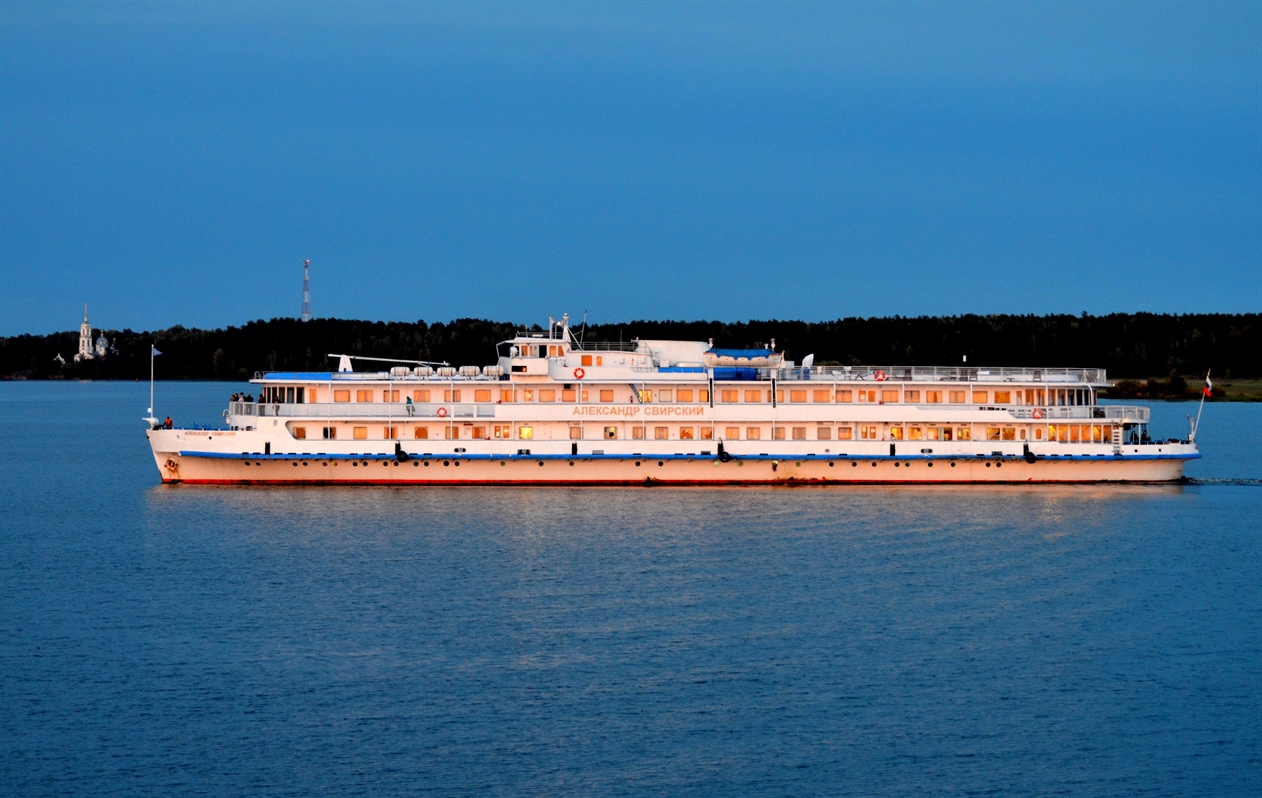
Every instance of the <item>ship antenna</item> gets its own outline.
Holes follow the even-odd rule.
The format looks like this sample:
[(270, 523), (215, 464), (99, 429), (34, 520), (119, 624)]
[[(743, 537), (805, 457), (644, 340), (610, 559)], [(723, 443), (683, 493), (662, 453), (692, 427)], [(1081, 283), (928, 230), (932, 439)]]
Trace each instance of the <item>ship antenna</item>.
[(304, 261), (303, 293), (301, 315), (301, 321), (306, 322), (311, 321), (312, 315), (310, 304), (309, 279), (309, 259)]
[(588, 312), (585, 308), (582, 324), (580, 330), (579, 341), (580, 347), (582, 344), (585, 332), (586, 322)]

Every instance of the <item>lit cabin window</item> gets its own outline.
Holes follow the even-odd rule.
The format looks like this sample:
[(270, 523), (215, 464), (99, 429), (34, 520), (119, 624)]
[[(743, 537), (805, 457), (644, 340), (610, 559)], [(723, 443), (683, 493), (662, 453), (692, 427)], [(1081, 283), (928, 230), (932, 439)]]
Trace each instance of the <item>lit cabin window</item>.
[(511, 425), (494, 425), (493, 428), (494, 439), (511, 439), (512, 436), (511, 431)]
[(927, 427), (924, 431), (925, 440), (939, 440), (939, 429), (935, 427)]
[(824, 390), (814, 390), (812, 396), (812, 401), (816, 403), (830, 403), (832, 394), (831, 390), (826, 389)]
[(1009, 427), (1004, 427), (1002, 430), (1002, 434), (1001, 439), (1007, 441), (1012, 441), (1016, 439), (1016, 432), (1015, 428)]
[(678, 389), (676, 392), (677, 401), (681, 403), (691, 402), (693, 401), (694, 391), (691, 389)]
[(572, 440), (577, 440), (582, 439), (582, 428), (578, 426), (571, 426), (569, 429), (569, 438)]
[(383, 402), (400, 402), (400, 391), (396, 390), (383, 390)]
[(1036, 427), (1034, 430), (1034, 438), (1037, 442), (1043, 440), (1043, 429), (1040, 427)]
[(976, 404), (986, 404), (989, 400), (988, 391), (982, 391), (974, 390), (972, 396), (972, 401)]
[(920, 390), (907, 390), (905, 396), (906, 402), (911, 403), (920, 403)]
[(654, 428), (654, 440), (665, 440), (669, 438), (669, 427), (659, 426)]
[(357, 426), (353, 428), (353, 438), (356, 440), (367, 440), (367, 426)]
[(892, 440), (904, 440), (904, 429), (900, 426), (896, 426), (889, 429), (889, 435)]
[(759, 440), (761, 437), (761, 427), (746, 427), (746, 439), (751, 440)]
[(971, 427), (956, 427), (956, 439), (962, 441), (971, 440)]
[(859, 402), (875, 403), (877, 400), (877, 390), (861, 390), (857, 392)]
[(704, 403), (710, 401), (710, 394), (708, 389), (702, 389), (698, 391), (698, 401)]
[(966, 399), (966, 392), (962, 390), (949, 391), (949, 401), (952, 403), (965, 403)]
[(859, 428), (861, 440), (876, 440), (878, 437), (876, 425), (860, 425)]
[[(317, 403), (317, 388), (312, 387), (307, 389), (307, 400), (311, 403)], [(302, 389), (299, 389), (299, 401), (302, 402)]]
[(614, 426), (608, 426), (604, 428), (604, 438), (610, 440), (617, 439), (618, 435), (618, 427)]
[(562, 401), (565, 402), (574, 402), (577, 400), (576, 389), (563, 389), (561, 393)]
[(722, 389), (720, 392), (720, 401), (724, 403), (734, 403), (738, 402), (739, 391), (734, 389)]
[(426, 403), (430, 402), (430, 391), (426, 389), (413, 390), (413, 400), (417, 403)]
[(333, 390), (334, 402), (350, 402), (350, 390)]
[(785, 427), (772, 426), (772, 440), (785, 440)]
[(806, 440), (806, 427), (792, 427), (792, 440)]
[(580, 364), (584, 367), (589, 367), (593, 365), (593, 356), (589, 355), (582, 355)]
[(444, 390), (444, 402), (454, 402), (459, 403), (461, 400), (462, 392), (458, 389), (453, 390)]
[(398, 439), (398, 426), (385, 426), (383, 429), (383, 439)]
[(601, 389), (599, 392), (599, 398), (600, 402), (607, 403), (613, 402), (614, 398), (614, 391), (611, 389)]
[(651, 403), (653, 400), (653, 393), (651, 389), (641, 389), (638, 391), (639, 401), (643, 403)]
[(327, 440), (332, 439), (336, 439), (337, 435), (337, 427), (324, 427), (322, 431), (323, 433), (323, 438)]
[(699, 437), (703, 440), (712, 440), (714, 436), (714, 427), (703, 427), (705, 426), (699, 428)]
[(853, 431), (851, 426), (842, 426), (837, 428), (837, 440), (853, 440)]
[(556, 402), (556, 389), (539, 389), (539, 402)]
[(445, 429), (445, 439), (452, 440), (461, 438), (461, 427), (447, 426)]
[(836, 396), (836, 401), (840, 403), (849, 403), (853, 401), (853, 395), (851, 390), (838, 390)]
[[(775, 393), (775, 401), (779, 403), (783, 403), (785, 399), (784, 390), (777, 390)], [(768, 401), (771, 401), (771, 392), (767, 391)]]
[(476, 439), (488, 439), (486, 426), (474, 426), (472, 429), (472, 437)]
[(918, 426), (913, 426), (908, 428), (908, 440), (923, 440), (923, 435), (922, 428)]
[(804, 390), (790, 390), (789, 395), (789, 401), (792, 403), (802, 403), (806, 402), (807, 391), (803, 389)]
[(502, 403), (512, 403), (514, 400), (514, 392), (510, 389), (500, 389), (500, 397), (499, 401)]
[(532, 402), (534, 395), (534, 391), (529, 389), (523, 389), (523, 402)]
[(930, 390), (925, 392), (926, 403), (942, 403), (943, 397), (943, 392), (939, 390)]
[(595, 358), (595, 366), (603, 366), (603, 356), (597, 355)]
[(831, 427), (817, 427), (817, 440), (831, 440)]
[(746, 390), (744, 393), (744, 401), (748, 403), (758, 403), (762, 401), (762, 390)]
[(997, 441), (1001, 439), (1001, 429), (998, 427), (986, 427), (986, 439), (989, 441)]
[(306, 427), (294, 427), (293, 432), (294, 438), (299, 439), (306, 439)]
[(374, 399), (372, 390), (356, 390), (356, 402), (370, 403)]
[(522, 426), (518, 428), (518, 439), (527, 440), (533, 439), (533, 427), (529, 426)]
[(729, 440), (736, 440), (740, 439), (740, 427), (725, 427), (725, 438)]
[(679, 440), (694, 440), (694, 428), (689, 426), (690, 427), (679, 427)]
[(899, 391), (895, 389), (896, 390), (882, 390), (881, 397), (883, 403), (897, 403), (899, 400)]
[(632, 429), (632, 439), (637, 440), (643, 440), (646, 436), (646, 428), (642, 426), (634, 426)]
[(996, 391), (994, 400), (995, 404), (1011, 404), (1011, 391)]
[(669, 403), (673, 401), (673, 391), (670, 389), (663, 389), (658, 391), (658, 402)]
[(479, 389), (474, 391), (474, 401), (478, 403), (487, 403), (491, 402), (491, 389)]
[(428, 439), (429, 435), (428, 427), (422, 426), (418, 426), (413, 429), (414, 435), (414, 439), (423, 440)]

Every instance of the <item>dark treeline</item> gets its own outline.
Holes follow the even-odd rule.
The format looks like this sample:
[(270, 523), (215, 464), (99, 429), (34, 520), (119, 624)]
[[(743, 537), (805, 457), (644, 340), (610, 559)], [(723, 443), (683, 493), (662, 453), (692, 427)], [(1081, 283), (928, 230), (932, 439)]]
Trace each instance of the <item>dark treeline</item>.
[[(795, 361), (812, 352), (820, 364), (957, 365), (966, 354), (970, 366), (1066, 366), (1105, 367), (1113, 377), (1145, 378), (1203, 374), (1208, 368), (1224, 378), (1251, 379), (1262, 377), (1262, 314), (1157, 315), (1140, 313), (1099, 316), (992, 316), (853, 318), (824, 322), (779, 321), (719, 322), (646, 321), (588, 326), (581, 334), (588, 340), (672, 339), (713, 340), (717, 347), (745, 347), (774, 342)], [(147, 379), (151, 343), (164, 353), (155, 364), (158, 379), (245, 379), (262, 370), (324, 370), (335, 366), (325, 356), (334, 353), (450, 362), (454, 365), (488, 365), (496, 359), (494, 344), (512, 336), (522, 325), (471, 319), (434, 324), (323, 319), (305, 322), (283, 318), (214, 330), (174, 328), (153, 332), (104, 331), (118, 352), (107, 357), (75, 364), (78, 332), (0, 338), (0, 375), (12, 378)], [(59, 354), (68, 362), (63, 366), (54, 359)]]

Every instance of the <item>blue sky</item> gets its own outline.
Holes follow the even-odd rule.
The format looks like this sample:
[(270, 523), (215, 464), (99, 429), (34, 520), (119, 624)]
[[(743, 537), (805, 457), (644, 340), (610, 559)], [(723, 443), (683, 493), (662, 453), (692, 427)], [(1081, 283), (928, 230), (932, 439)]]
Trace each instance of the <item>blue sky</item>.
[(534, 322), (565, 311), (601, 322), (642, 318), (787, 318), (1011, 312), (1262, 311), (1262, 3), (474, 4), (48, 4), (5, 1), (0, 13), (0, 334), (72, 329), (86, 299), (96, 324), (108, 327), (220, 326), (299, 312), (302, 260), (311, 258), (316, 315), (433, 321), (469, 316)]

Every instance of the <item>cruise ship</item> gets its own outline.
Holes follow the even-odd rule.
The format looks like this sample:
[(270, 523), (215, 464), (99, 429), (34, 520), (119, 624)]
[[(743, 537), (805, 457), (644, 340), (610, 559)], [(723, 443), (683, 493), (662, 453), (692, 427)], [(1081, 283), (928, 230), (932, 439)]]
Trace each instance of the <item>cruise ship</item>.
[(251, 401), (229, 401), (223, 429), (180, 428), (152, 423), (147, 433), (163, 483), (205, 484), (544, 485), (715, 485), (730, 484), (1167, 482), (1181, 479), (1185, 462), (1200, 457), (1194, 438), (1157, 440), (1149, 434), (1149, 407), (1097, 403), (1098, 390), (1109, 386), (1104, 369), (814, 365), (811, 355), (796, 363), (770, 347), (735, 350), (693, 341), (584, 342), (571, 331), (567, 315), (543, 332), (525, 332), (499, 344), (496, 365), (476, 367), (332, 355), (337, 371), (258, 373)]

